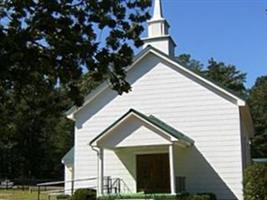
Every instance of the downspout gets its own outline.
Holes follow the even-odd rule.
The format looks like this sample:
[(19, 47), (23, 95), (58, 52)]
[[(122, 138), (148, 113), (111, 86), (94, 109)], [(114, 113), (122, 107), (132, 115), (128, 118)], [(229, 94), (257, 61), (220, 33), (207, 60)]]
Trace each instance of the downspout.
[(99, 178), (99, 169), (100, 171), (99, 166), (99, 157), (100, 155), (99, 148), (95, 147), (97, 146), (91, 146), (93, 145), (89, 144), (92, 150), (96, 152), (97, 154), (97, 197), (101, 196), (99, 194), (99, 187), (100, 183)]

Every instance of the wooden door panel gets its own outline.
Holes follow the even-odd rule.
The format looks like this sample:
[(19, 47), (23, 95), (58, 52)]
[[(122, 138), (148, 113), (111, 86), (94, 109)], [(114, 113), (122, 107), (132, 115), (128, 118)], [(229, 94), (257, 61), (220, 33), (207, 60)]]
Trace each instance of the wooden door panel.
[(136, 162), (137, 160), (137, 191), (139, 192), (143, 191), (147, 193), (169, 193), (170, 191), (170, 180), (169, 165), (169, 161), (168, 154), (148, 154), (144, 155), (137, 155)]

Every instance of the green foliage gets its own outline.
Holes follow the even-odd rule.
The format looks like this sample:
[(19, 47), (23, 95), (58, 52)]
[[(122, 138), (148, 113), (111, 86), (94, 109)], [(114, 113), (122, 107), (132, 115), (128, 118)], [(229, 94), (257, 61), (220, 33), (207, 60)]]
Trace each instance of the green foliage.
[(91, 78), (89, 73), (87, 73), (83, 75), (78, 84), (82, 95), (85, 97), (86, 95), (91, 94), (89, 93), (103, 82), (101, 81), (95, 81)]
[(0, 177), (17, 178), (55, 178), (63, 175), (62, 172), (62, 166), (59, 161), (64, 154), (73, 143), (72, 137), (73, 133), (73, 122), (65, 119), (62, 112), (69, 103), (69, 101), (63, 98), (64, 94), (61, 90), (57, 89), (50, 91), (50, 89), (40, 85), (38, 92), (33, 93), (33, 88), (29, 86), (27, 88), (23, 88), (22, 93), (18, 94), (6, 91), (0, 104), (0, 112), (3, 113), (0, 117), (0, 134), (5, 136), (0, 138), (0, 150)]
[(136, 194), (128, 194), (130, 195), (125, 194), (119, 195), (115, 195), (103, 196), (98, 199), (101, 200), (106, 200), (125, 199), (146, 199), (165, 200), (216, 200), (216, 196), (214, 194), (210, 193), (202, 193), (194, 195), (189, 195), (189, 193), (183, 193), (174, 195), (168, 194), (150, 194), (138, 193)]
[(188, 200), (189, 196), (189, 194), (187, 193), (183, 193), (174, 195), (168, 194), (156, 194), (158, 193), (153, 194), (137, 193), (135, 194), (126, 194), (114, 195), (110, 195), (99, 197), (99, 200), (107, 200), (124, 199), (147, 199), (164, 200)]
[(209, 196), (207, 195), (196, 195), (192, 196), (193, 197), (189, 199), (191, 200), (211, 200)]
[(259, 164), (249, 166), (245, 171), (244, 183), (244, 192), (245, 200), (267, 200), (267, 166)]
[(158, 200), (164, 200), (162, 199), (171, 200), (188, 200), (189, 196), (189, 193), (183, 192), (185, 193), (179, 193), (175, 195), (165, 194), (154, 195), (154, 197), (152, 194), (153, 199)]
[(59, 195), (55, 198), (58, 200), (71, 200), (71, 197), (68, 195), (67, 195), (61, 194), (63, 195)]
[(246, 79), (246, 74), (240, 71), (233, 65), (226, 65), (226, 64), (222, 62), (218, 62), (211, 58), (207, 66), (204, 66), (201, 62), (191, 58), (191, 55), (187, 54), (182, 54), (177, 57), (176, 58), (179, 63), (200, 75), (205, 77), (210, 80), (227, 89), (230, 90), (240, 96), (246, 97), (247, 95), (247, 91), (244, 84)]
[(78, 191), (77, 189), (72, 197), (72, 200), (96, 200), (96, 192), (95, 190), (87, 189), (78, 189)]
[[(73, 141), (73, 123), (64, 118), (64, 111), (73, 104), (81, 105), (83, 101), (83, 96), (103, 80), (108, 80), (114, 89), (121, 93), (129, 91), (130, 86), (125, 80), (125, 67), (131, 64), (133, 55), (132, 47), (139, 47), (142, 43), (140, 36), (144, 29), (141, 23), (149, 18), (148, 8), (151, 4), (151, 0), (131, 1), (89, 0), (61, 0), (49, 1), (41, 0), (15, 1), (3, 0), (0, 4), (0, 125), (0, 178), (58, 178), (63, 175), (60, 160), (72, 145)], [(87, 71), (87, 75), (83, 75), (83, 71)]]
[(206, 77), (212, 80), (213, 80), (226, 88), (232, 91), (241, 96), (245, 96), (246, 94), (246, 89), (244, 85), (244, 83), (246, 79), (246, 74), (241, 72), (242, 71), (237, 70), (236, 66), (232, 65), (226, 65), (226, 64), (222, 62), (218, 62), (213, 59), (210, 59), (208, 64), (207, 69), (204, 73)]
[(193, 71), (197, 73), (202, 73), (203, 71), (203, 66), (204, 66), (201, 62), (194, 59), (191, 59), (191, 55), (187, 54), (182, 54), (177, 57), (176, 58), (179, 63), (184, 66), (187, 67)]
[(248, 103), (249, 103), (254, 124), (255, 128), (256, 134), (255, 138), (252, 141), (252, 156), (258, 158), (262, 158), (267, 157), (267, 104), (267, 76), (262, 76), (258, 78), (257, 79), (254, 86), (253, 86), (249, 92), (249, 99)]
[[(217, 200), (217, 198), (215, 194), (211, 193), (199, 193), (196, 195), (201, 196), (205, 196), (208, 200)], [(207, 197), (208, 197), (209, 198), (207, 198)]]
[[(77, 83), (81, 77), (83, 69), (87, 69), (90, 76), (93, 81), (103, 80), (105, 75), (112, 85), (112, 87), (120, 93), (129, 91), (130, 86), (125, 80), (125, 67), (132, 62), (133, 53), (132, 46), (140, 47), (142, 43), (140, 36), (144, 30), (142, 23), (149, 18), (148, 8), (151, 4), (151, 0), (131, 1), (90, 0), (90, 4), (88, 0), (57, 0), (48, 2), (44, 0), (36, 1), (32, 0), (24, 1), (15, 1), (3, 0), (1, 4), (0, 15), (0, 70), (1, 68), (0, 77), (1, 83), (5, 89), (13, 89), (20, 92), (20, 88), (29, 85), (36, 87), (40, 84), (55, 86), (59, 83), (65, 86), (69, 97), (79, 106), (82, 102), (82, 97)], [(105, 32), (102, 37), (102, 32)]]

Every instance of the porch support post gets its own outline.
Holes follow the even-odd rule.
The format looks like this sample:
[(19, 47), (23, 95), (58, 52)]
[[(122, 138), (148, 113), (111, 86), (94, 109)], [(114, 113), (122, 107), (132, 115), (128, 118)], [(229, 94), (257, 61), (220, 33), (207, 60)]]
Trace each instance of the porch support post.
[(175, 173), (174, 157), (174, 144), (170, 144), (169, 147), (169, 158), (170, 174), (170, 182), (171, 190), (171, 194), (176, 194), (176, 187), (175, 178), (176, 180)]
[(98, 170), (99, 168), (98, 173), (99, 171), (98, 178), (98, 196), (102, 196), (103, 194), (103, 176), (104, 172), (103, 174), (104, 169), (103, 171), (104, 166), (103, 162), (104, 162), (103, 152), (103, 148), (101, 148), (99, 149), (98, 162)]

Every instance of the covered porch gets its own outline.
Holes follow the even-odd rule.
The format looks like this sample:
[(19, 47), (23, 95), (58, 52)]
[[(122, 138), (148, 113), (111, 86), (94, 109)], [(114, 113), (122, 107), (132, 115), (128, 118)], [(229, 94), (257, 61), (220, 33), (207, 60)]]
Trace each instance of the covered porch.
[[(117, 120), (99, 135), (90, 142), (91, 147), (97, 151), (98, 165), (98, 187), (97, 192), (99, 197), (111, 191), (105, 186), (109, 185), (109, 179), (115, 178), (120, 181), (119, 185), (125, 184), (132, 188), (130, 192), (135, 193), (139, 192), (150, 193), (167, 193), (174, 194), (185, 190), (185, 177), (180, 176), (176, 176), (175, 169), (175, 160), (177, 157), (175, 150), (177, 148), (190, 148), (194, 143), (194, 141), (183, 134), (152, 115), (147, 116), (131, 108), (127, 113)], [(113, 172), (116, 165), (114, 160), (118, 160), (123, 165), (122, 170), (117, 173), (117, 177), (115, 177)], [(125, 173), (131, 174), (129, 178), (122, 179)]]

